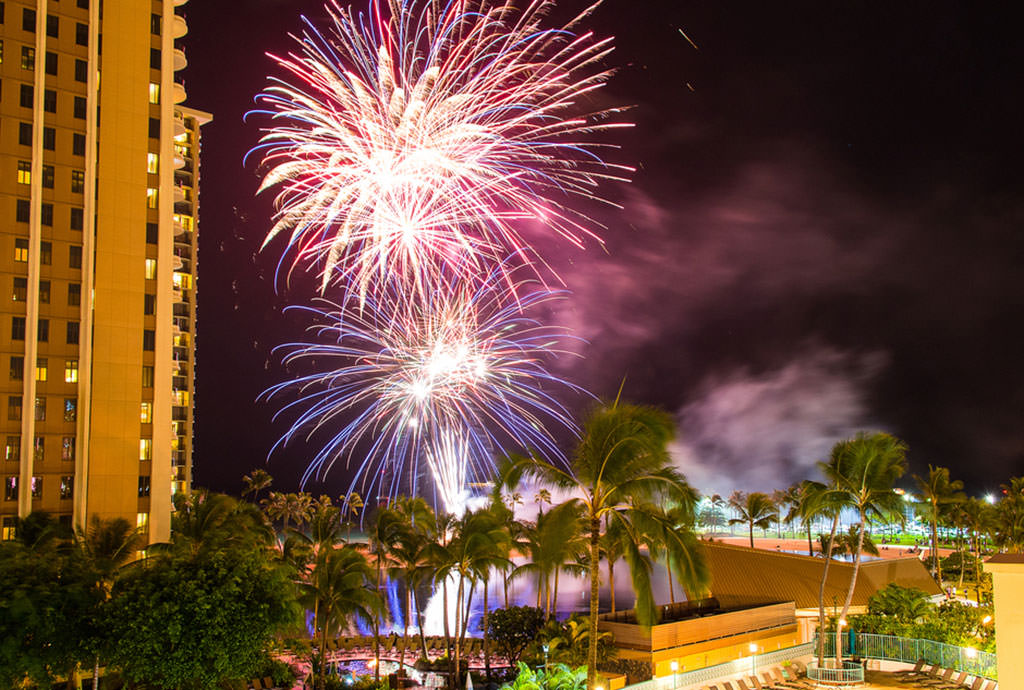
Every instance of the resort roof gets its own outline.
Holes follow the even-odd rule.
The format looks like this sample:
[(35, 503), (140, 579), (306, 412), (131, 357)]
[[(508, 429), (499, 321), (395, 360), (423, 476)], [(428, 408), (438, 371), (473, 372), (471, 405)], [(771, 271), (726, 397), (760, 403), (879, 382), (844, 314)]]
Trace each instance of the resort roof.
[[(817, 608), (819, 589), (824, 562), (822, 558), (709, 542), (704, 542), (705, 552), (712, 575), (711, 592), (723, 607), (794, 601), (797, 609)], [(865, 606), (873, 593), (893, 582), (903, 586), (921, 589), (931, 596), (942, 593), (922, 563), (914, 557), (862, 561), (851, 605), (855, 607)], [(843, 605), (853, 569), (853, 564), (834, 560), (830, 566), (825, 591), (825, 606)]]

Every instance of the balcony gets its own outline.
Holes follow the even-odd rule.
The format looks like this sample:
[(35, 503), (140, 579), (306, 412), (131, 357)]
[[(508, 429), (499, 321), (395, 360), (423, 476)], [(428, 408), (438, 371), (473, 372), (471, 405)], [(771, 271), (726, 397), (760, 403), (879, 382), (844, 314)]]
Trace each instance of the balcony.
[(183, 119), (180, 115), (175, 115), (174, 119), (174, 123), (173, 132), (174, 137), (179, 137), (184, 135), (188, 132)]
[(185, 36), (188, 32), (188, 27), (184, 18), (176, 14), (173, 18), (172, 27), (172, 35), (174, 39), (179, 39)]
[(185, 53), (181, 48), (176, 48), (172, 50), (173, 66), (173, 71), (181, 71), (187, 67), (188, 63)]
[(187, 3), (189, 1), (187, 0), (174, 0), (174, 3), (173, 3), (175, 7), (179, 7)]
[(186, 201), (186, 194), (184, 188), (178, 185), (174, 185), (173, 199), (175, 204), (182, 203)]
[(172, 88), (172, 102), (175, 104), (179, 104), (185, 101), (187, 96), (184, 84), (179, 82), (175, 81)]

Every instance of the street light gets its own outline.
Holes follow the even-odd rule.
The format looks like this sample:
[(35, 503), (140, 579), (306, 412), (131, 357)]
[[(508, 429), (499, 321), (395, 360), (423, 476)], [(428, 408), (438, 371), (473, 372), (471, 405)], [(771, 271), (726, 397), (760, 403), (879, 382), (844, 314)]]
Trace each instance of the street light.
[(748, 645), (748, 649), (751, 654), (752, 664), (752, 674), (756, 679), (756, 661), (757, 657), (756, 654), (758, 647), (756, 643), (750, 642)]
[(542, 646), (544, 657), (544, 665), (546, 674), (548, 670), (548, 662), (549, 644), (545, 642)]
[(670, 669), (673, 675), (673, 690), (677, 687), (678, 678), (677, 673), (678, 673), (679, 665), (677, 660), (672, 660), (670, 663)]

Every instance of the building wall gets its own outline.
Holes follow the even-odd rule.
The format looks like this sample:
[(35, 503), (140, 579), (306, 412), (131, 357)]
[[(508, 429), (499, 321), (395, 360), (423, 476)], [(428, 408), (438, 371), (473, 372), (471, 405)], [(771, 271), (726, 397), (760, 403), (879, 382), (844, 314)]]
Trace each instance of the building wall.
[[(85, 525), (90, 516), (123, 517), (145, 528), (152, 542), (168, 538), (172, 491), (186, 491), (191, 477), (192, 371), (177, 362), (192, 360), (194, 324), (194, 306), (199, 128), (210, 116), (183, 107), (184, 88), (175, 82), (175, 71), (185, 66), (184, 53), (175, 45), (187, 32), (180, 1), (104, 0), (102, 22), (96, 0), (6, 0), (0, 32), (0, 256), (0, 459), (2, 536), (9, 538), (14, 517), (36, 510), (50, 511), (67, 524)], [(179, 265), (179, 254), (190, 256), (187, 266)]]

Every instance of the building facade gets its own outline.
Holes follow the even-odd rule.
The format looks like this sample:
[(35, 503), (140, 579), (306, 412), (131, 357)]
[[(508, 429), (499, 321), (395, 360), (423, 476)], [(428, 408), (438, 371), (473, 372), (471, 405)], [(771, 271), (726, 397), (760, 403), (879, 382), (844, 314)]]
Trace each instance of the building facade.
[(200, 128), (211, 116), (184, 106), (185, 90), (176, 74), (188, 64), (179, 43), (187, 32), (181, 0), (4, 0), (0, 6), (0, 357), (0, 409), (3, 491), (0, 509), (4, 538), (10, 538), (16, 517), (44, 509), (69, 525), (84, 526), (92, 516), (126, 518), (143, 529), (151, 543), (168, 539), (173, 494), (189, 490), (191, 471)]

